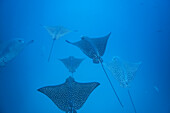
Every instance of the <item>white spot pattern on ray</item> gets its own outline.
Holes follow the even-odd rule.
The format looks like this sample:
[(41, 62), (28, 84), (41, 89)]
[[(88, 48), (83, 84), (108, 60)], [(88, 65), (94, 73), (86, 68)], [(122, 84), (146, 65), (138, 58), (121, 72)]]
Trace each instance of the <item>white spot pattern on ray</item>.
[(115, 78), (116, 79), (119, 81), (121, 86), (124, 87), (128, 87), (130, 82), (133, 80), (139, 67), (141, 64), (141, 62), (135, 63), (133, 63), (122, 61), (119, 57), (115, 56), (117, 57), (113, 57), (112, 62), (108, 63), (105, 63), (105, 65), (110, 71)]

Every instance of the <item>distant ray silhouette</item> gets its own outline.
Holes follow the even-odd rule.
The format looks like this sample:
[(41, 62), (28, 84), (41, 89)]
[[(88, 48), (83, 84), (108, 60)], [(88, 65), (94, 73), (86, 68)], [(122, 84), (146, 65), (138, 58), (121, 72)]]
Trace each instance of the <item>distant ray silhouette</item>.
[(81, 49), (81, 51), (89, 57), (89, 58), (93, 59), (93, 63), (97, 63), (96, 64), (100, 63), (104, 72), (105, 72), (107, 79), (108, 79), (111, 86), (118, 100), (122, 107), (123, 107), (123, 106), (117, 94), (109, 77), (105, 70), (103, 65), (103, 61), (101, 57), (104, 55), (107, 43), (108, 40), (111, 34), (110, 32), (108, 35), (102, 37), (96, 38), (83, 37), (82, 37), (80, 41), (76, 42), (73, 43), (66, 40), (66, 42), (67, 42), (75, 46), (76, 46)]
[(7, 41), (3, 40), (3, 42), (1, 39), (0, 44), (0, 67), (4, 67), (7, 63), (14, 59), (18, 54), (20, 54), (25, 47), (34, 42), (33, 40), (29, 41), (30, 42), (25, 42), (24, 39), (17, 38), (10, 40), (5, 40)]
[(49, 61), (52, 53), (53, 48), (55, 41), (56, 40), (57, 40), (61, 37), (62, 37), (71, 31), (67, 29), (62, 26), (43, 26), (48, 32), (52, 37), (53, 40), (49, 55), (48, 61)]
[(76, 69), (79, 67), (80, 63), (85, 59), (79, 59), (72, 56), (69, 57), (64, 59), (59, 59), (66, 67), (69, 71), (70, 72), (73, 74), (75, 71), (76, 73)]
[[(116, 79), (118, 80), (121, 86), (125, 88), (129, 86), (129, 83), (133, 80), (136, 73), (138, 69), (141, 64), (141, 62), (137, 63), (135, 63), (123, 62), (120, 58), (116, 56), (115, 58), (114, 56), (112, 62), (109, 63), (105, 63), (106, 67), (108, 67), (108, 68), (115, 78)], [(132, 104), (135, 112), (136, 113), (136, 109), (131, 96), (129, 89), (128, 88), (128, 93)]]
[(77, 113), (76, 111), (80, 109), (86, 101), (88, 97), (97, 86), (100, 85), (98, 82), (84, 83), (79, 83), (75, 81), (72, 77), (70, 77), (66, 79), (65, 83), (64, 83), (60, 85), (53, 86), (49, 86), (38, 89), (38, 91), (39, 91), (47, 96), (55, 103), (58, 108), (67, 113)]

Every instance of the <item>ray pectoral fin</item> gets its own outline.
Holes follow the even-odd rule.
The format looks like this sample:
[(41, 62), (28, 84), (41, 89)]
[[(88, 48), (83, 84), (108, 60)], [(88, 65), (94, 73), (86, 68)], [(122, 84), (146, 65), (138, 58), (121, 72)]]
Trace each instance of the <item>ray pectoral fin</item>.
[(133, 80), (139, 67), (141, 64), (141, 62), (137, 63), (126, 63), (128, 62), (124, 63), (124, 66), (127, 73), (128, 81), (129, 82)]
[(52, 51), (54, 46), (55, 40), (53, 40), (52, 44), (49, 55), (48, 60), (49, 63), (51, 57)]
[(106, 36), (109, 37), (110, 37), (111, 33), (111, 32)]
[(88, 38), (88, 41), (92, 43), (93, 45), (94, 43), (94, 47), (95, 45), (97, 52), (98, 50), (99, 55), (102, 56), (104, 55), (107, 43), (108, 40), (111, 34), (111, 32), (105, 36), (96, 38)]
[(72, 44), (73, 44), (73, 43), (67, 40), (65, 40), (67, 43)]
[(107, 43), (108, 40), (111, 34), (111, 31), (109, 34), (105, 36), (100, 39), (99, 40), (98, 44), (95, 45), (97, 46), (100, 56), (103, 56), (104, 55)]
[(38, 89), (37, 90), (37, 91), (42, 93), (41, 88), (40, 88)]
[(79, 48), (80, 48), (79, 46), (79, 42), (81, 41), (75, 42), (71, 42), (67, 40), (65, 40), (66, 42), (70, 44), (78, 47)]

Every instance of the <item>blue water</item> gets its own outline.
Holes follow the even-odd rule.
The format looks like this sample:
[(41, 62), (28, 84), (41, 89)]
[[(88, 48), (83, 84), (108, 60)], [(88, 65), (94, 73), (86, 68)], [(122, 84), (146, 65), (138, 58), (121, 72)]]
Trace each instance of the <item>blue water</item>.
[[(136, 74), (135, 78), (130, 85), (130, 90), (138, 113), (170, 113), (170, 85), (169, 80), (170, 52), (169, 48), (170, 36), (170, 4), (169, 0), (1, 0), (0, 3), (0, 39), (5, 39), (22, 38), (28, 41), (34, 39), (35, 43), (27, 47), (23, 52), (7, 65), (3, 68), (0, 69), (0, 113), (63, 113), (49, 98), (37, 91), (37, 89), (44, 86), (62, 84), (70, 74), (58, 58), (65, 58), (71, 55), (80, 58), (85, 58), (75, 74), (75, 80), (79, 82), (99, 82), (102, 84), (95, 89), (78, 113), (132, 113), (134, 112), (126, 89), (121, 87), (118, 81), (108, 72), (117, 92), (125, 107), (122, 109), (116, 98), (100, 65), (93, 64), (91, 59), (86, 56), (77, 48), (65, 42), (66, 39), (74, 42), (80, 40), (80, 37), (84, 35), (94, 37), (103, 36), (110, 32), (112, 32), (107, 45), (106, 51), (103, 57), (103, 61), (110, 61), (113, 56), (118, 56), (125, 60), (135, 62), (142, 61), (142, 65)], [(66, 27), (71, 30), (76, 30), (79, 32), (73, 32), (56, 41), (50, 62), (47, 62), (49, 51), (52, 43), (52, 39), (46, 30), (40, 25), (61, 25)]]

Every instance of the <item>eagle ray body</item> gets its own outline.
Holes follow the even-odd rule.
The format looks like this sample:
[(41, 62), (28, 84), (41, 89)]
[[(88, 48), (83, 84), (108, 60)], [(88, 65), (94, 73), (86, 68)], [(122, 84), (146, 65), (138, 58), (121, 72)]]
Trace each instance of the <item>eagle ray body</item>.
[[(116, 56), (117, 57), (113, 57), (112, 62), (108, 63), (105, 63), (105, 64), (108, 68), (115, 78), (115, 79), (119, 81), (120, 85), (125, 88), (128, 87), (129, 87), (129, 83), (133, 80), (138, 69), (141, 64), (141, 62), (136, 63), (124, 62), (118, 57)], [(134, 109), (135, 113), (137, 113), (136, 108), (132, 99), (132, 97), (128, 88), (128, 94), (129, 96)]]
[(67, 112), (65, 113), (70, 113), (71, 111), (75, 112), (81, 108), (86, 101), (88, 97), (92, 92), (99, 84), (98, 82), (84, 83), (79, 83), (75, 81), (72, 77), (70, 77), (66, 79), (65, 83), (64, 83), (60, 85), (53, 86), (49, 86), (38, 89), (38, 91), (39, 91), (47, 96), (55, 103), (57, 107), (63, 111)]
[(62, 26), (44, 26), (44, 27), (52, 37), (53, 40), (57, 40), (61, 37), (62, 37), (71, 31)]
[(76, 42), (73, 43), (66, 40), (66, 42), (67, 42), (75, 46), (76, 46), (81, 49), (81, 51), (85, 54), (90, 58), (93, 59), (93, 63), (98, 63), (96, 64), (100, 63), (100, 60), (102, 60), (101, 57), (102, 56), (104, 55), (105, 50), (107, 43), (107, 42), (109, 38), (111, 33), (109, 33), (109, 34), (103, 37), (97, 38), (93, 38), (85, 37), (87, 36), (82, 37), (80, 41)]
[(77, 71), (75, 70), (79, 67), (80, 63), (84, 60), (82, 59), (75, 58), (72, 56), (69, 57), (64, 59), (60, 59), (60, 60), (66, 67), (69, 71), (69, 72), (73, 73)]
[(124, 62), (118, 57), (117, 56), (112, 59), (112, 62), (108, 63), (105, 63), (106, 67), (108, 67), (108, 68), (112, 74), (115, 78), (116, 79), (117, 79), (122, 87), (128, 87), (130, 82), (133, 80), (138, 69), (141, 64), (141, 62), (137, 63)]

